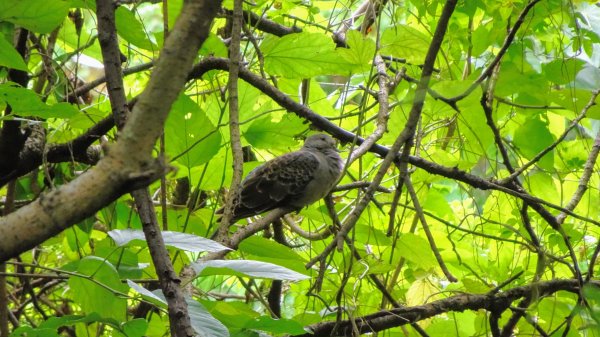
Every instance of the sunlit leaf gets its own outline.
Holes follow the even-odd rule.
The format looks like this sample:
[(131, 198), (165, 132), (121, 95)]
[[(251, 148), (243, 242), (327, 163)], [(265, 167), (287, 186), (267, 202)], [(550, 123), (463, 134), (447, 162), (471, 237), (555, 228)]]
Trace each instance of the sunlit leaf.
[(126, 314), (127, 300), (120, 295), (125, 293), (127, 288), (122, 284), (117, 271), (113, 266), (106, 261), (93, 256), (88, 256), (80, 260), (77, 268), (77, 272), (90, 278), (92, 280), (80, 277), (71, 276), (68, 281), (70, 289), (70, 295), (76, 303), (78, 303), (85, 312), (90, 313), (95, 312), (99, 313), (101, 317), (108, 318), (112, 318), (118, 321), (124, 321)]
[(71, 2), (64, 0), (54, 0), (50, 1), (40, 0), (2, 0), (0, 3), (0, 21), (8, 21), (38, 33), (49, 33), (61, 24), (66, 16)]
[(17, 70), (28, 71), (27, 66), (21, 56), (13, 46), (13, 45), (6, 40), (2, 34), (0, 34), (0, 66), (3, 66)]
[[(195, 235), (178, 232), (168, 231), (162, 231), (161, 234), (166, 245), (187, 251), (194, 252), (213, 252), (227, 250), (231, 249), (211, 240), (201, 237)], [(127, 244), (133, 240), (140, 240), (145, 241), (145, 236), (143, 230), (124, 229), (126, 230), (113, 230), (108, 232), (108, 233), (118, 246), (122, 246)]]
[(283, 267), (269, 263), (257, 261), (241, 260), (211, 260), (213, 261), (198, 262), (191, 265), (198, 275), (232, 275), (247, 276), (261, 278), (268, 278), (282, 280), (297, 281), (307, 279), (310, 277)]

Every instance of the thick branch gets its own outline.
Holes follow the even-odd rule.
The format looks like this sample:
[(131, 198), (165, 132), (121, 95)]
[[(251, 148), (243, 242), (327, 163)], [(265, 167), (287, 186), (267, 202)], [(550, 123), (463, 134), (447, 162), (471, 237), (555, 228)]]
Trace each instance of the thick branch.
[[(476, 311), (483, 309), (489, 311), (506, 310), (512, 302), (529, 295), (534, 287), (539, 291), (540, 296), (547, 296), (562, 290), (574, 293), (579, 293), (578, 280), (553, 280), (551, 281), (532, 284), (507, 290), (501, 293), (476, 295), (466, 294), (454, 296), (419, 306), (398, 308), (382, 311), (361, 317), (355, 317), (351, 320), (322, 322), (307, 327), (312, 333), (300, 336), (307, 337), (346, 336), (352, 336), (353, 328), (357, 328), (360, 333), (376, 332), (416, 322), (449, 312), (462, 312), (466, 310)], [(599, 286), (600, 282), (594, 282), (594, 286)]]
[(0, 261), (4, 261), (29, 249), (94, 213), (128, 191), (148, 184), (164, 173), (164, 169), (151, 157), (153, 146), (162, 131), (162, 127), (172, 104), (184, 85), (187, 75), (201, 43), (208, 35), (210, 26), (221, 2), (196, 0), (186, 2), (176, 25), (166, 42), (148, 85), (140, 97), (118, 141), (110, 150), (107, 156), (100, 160), (97, 165), (73, 181), (45, 194), (41, 195), (39, 199), (9, 215), (0, 219)]

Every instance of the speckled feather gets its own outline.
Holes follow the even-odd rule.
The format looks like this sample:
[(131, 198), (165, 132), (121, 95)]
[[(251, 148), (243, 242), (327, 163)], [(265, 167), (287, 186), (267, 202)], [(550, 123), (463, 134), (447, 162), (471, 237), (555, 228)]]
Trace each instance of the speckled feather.
[(303, 148), (295, 152), (289, 153), (273, 159), (251, 171), (242, 183), (242, 191), (236, 203), (233, 215), (233, 221), (265, 212), (272, 209), (285, 206), (300, 209), (324, 197), (333, 187), (338, 180), (342, 171), (343, 162), (336, 150), (334, 140), (323, 134), (312, 135), (307, 139)]

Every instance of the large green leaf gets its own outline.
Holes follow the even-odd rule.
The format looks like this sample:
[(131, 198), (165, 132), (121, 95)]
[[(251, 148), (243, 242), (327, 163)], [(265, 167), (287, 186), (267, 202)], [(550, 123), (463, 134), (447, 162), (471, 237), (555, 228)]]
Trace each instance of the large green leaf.
[(221, 135), (197, 104), (188, 97), (181, 94), (174, 104), (165, 125), (166, 145), (167, 154), (181, 164), (187, 167), (194, 167), (208, 162), (219, 150), (221, 142)]
[(398, 253), (405, 258), (421, 268), (427, 270), (435, 267), (437, 263), (431, 251), (431, 248), (427, 241), (421, 237), (411, 233), (404, 233), (398, 241)]
[(32, 90), (24, 88), (14, 83), (4, 83), (0, 85), (0, 102), (3, 101), (11, 106), (13, 113), (21, 116), (46, 118), (61, 118), (66, 119), (76, 116), (79, 112), (73, 105), (66, 103), (58, 103), (51, 106), (43, 103), (39, 96), (35, 94)]
[[(51, 317), (40, 324), (36, 329), (28, 326), (23, 326), (16, 329), (10, 336), (13, 337), (21, 336), (26, 337), (59, 337), (58, 329), (62, 327), (75, 325), (79, 323), (87, 324), (97, 322), (101, 322), (113, 327), (117, 332), (126, 326), (137, 326), (135, 330), (128, 328), (130, 332), (126, 337), (135, 337), (142, 336), (144, 332), (147, 324), (144, 319), (136, 319), (126, 322), (123, 324), (120, 322), (113, 319), (101, 317), (98, 313), (92, 313), (86, 316), (80, 315), (68, 315), (56, 317)], [(143, 327), (144, 331), (141, 331)]]
[(244, 137), (253, 147), (271, 150), (278, 150), (286, 152), (291, 148), (297, 146), (297, 142), (293, 137), (297, 135), (305, 128), (301, 119), (292, 115), (286, 114), (278, 120), (274, 120), (272, 116), (267, 116), (254, 121), (243, 134)]
[(148, 33), (142, 24), (133, 12), (122, 6), (119, 6), (115, 12), (115, 22), (119, 35), (132, 44), (138, 47), (148, 50), (156, 49), (156, 45), (148, 38)]
[(0, 66), (5, 66), (17, 70), (28, 71), (28, 68), (20, 54), (15, 49), (12, 44), (7, 41), (1, 33), (0, 36)]
[(346, 35), (346, 42), (349, 48), (339, 48), (337, 51), (346, 61), (354, 66), (358, 70), (364, 72), (368, 72), (376, 50), (375, 42), (368, 37), (363, 36), (359, 31), (351, 30)]
[[(514, 143), (520, 151), (527, 159), (531, 159), (554, 142), (554, 137), (549, 130), (547, 125), (538, 118), (533, 118), (528, 120), (520, 127), (515, 132), (514, 139)], [(539, 162), (539, 166), (545, 169), (552, 170), (554, 161), (554, 149), (542, 157)]]
[(127, 301), (121, 294), (126, 293), (128, 287), (122, 284), (117, 271), (111, 264), (104, 260), (93, 256), (87, 256), (80, 260), (77, 269), (78, 273), (91, 277), (93, 281), (85, 278), (72, 276), (69, 278), (68, 283), (71, 291), (70, 294), (74, 301), (79, 304), (86, 313), (90, 313), (97, 312), (101, 317), (108, 318), (112, 318), (118, 321), (124, 321), (126, 317)]
[(228, 275), (247, 276), (259, 278), (266, 278), (295, 281), (307, 279), (310, 277), (283, 267), (269, 263), (257, 261), (241, 260), (211, 260), (213, 261), (198, 262), (191, 265), (198, 275)]
[[(226, 250), (231, 250), (231, 249), (216, 242), (208, 239), (191, 234), (171, 231), (162, 231), (161, 234), (162, 234), (165, 245), (192, 252), (214, 252)], [(133, 240), (139, 240), (145, 242), (145, 236), (142, 230), (124, 229), (126, 230), (113, 230), (108, 233), (113, 239), (117, 245), (122, 246)]]
[(0, 3), (0, 21), (8, 21), (32, 31), (39, 33), (49, 33), (61, 24), (66, 16), (70, 7), (70, 2), (65, 0), (54, 0), (50, 1), (42, 0), (2, 0)]
[(559, 59), (555, 60), (543, 66), (543, 73), (548, 80), (554, 83), (561, 85), (569, 83), (575, 80), (575, 78), (579, 71), (584, 67), (585, 63), (581, 60), (572, 58), (567, 60)]
[(192, 326), (201, 336), (212, 337), (229, 337), (229, 331), (221, 322), (216, 319), (197, 301), (190, 299), (186, 299), (189, 314)]
[(407, 62), (415, 64), (422, 64), (428, 49), (431, 38), (423, 33), (412, 27), (400, 24), (386, 29), (382, 34), (381, 39), (381, 48), (380, 53), (398, 58), (405, 59)]
[(330, 74), (347, 74), (353, 66), (339, 56), (335, 49), (336, 47), (332, 39), (322, 34), (304, 32), (306, 33), (302, 33), (290, 34), (280, 38), (278, 37), (268, 36), (261, 45), (262, 52), (264, 56), (265, 68), (268, 72), (274, 75), (290, 78), (307, 78), (319, 75)]
[(248, 253), (258, 256), (270, 257), (274, 258), (294, 260), (305, 260), (289, 247), (271, 240), (257, 236), (251, 236), (240, 243), (239, 250)]

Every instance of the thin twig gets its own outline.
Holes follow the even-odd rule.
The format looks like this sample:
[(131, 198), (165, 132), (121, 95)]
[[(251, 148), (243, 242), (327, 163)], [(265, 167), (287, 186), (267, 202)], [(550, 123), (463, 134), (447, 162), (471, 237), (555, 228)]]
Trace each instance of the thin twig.
[(458, 280), (448, 269), (445, 263), (442, 258), (440, 253), (423, 212), (423, 210), (420, 204), (418, 197), (410, 179), (410, 175), (405, 177), (404, 183), (409, 193), (417, 215), (418, 215), (420, 221), (424, 232), (427, 238), (430, 245), (432, 251), (442, 271), (446, 277), (450, 282), (457, 282)]
[[(579, 115), (575, 118), (560, 136), (551, 144), (536, 155), (528, 162), (519, 168), (515, 170), (510, 176), (505, 178), (501, 180), (501, 184), (506, 184), (511, 181), (512, 181), (522, 174), (524, 171), (533, 165), (537, 162), (546, 154), (552, 150), (562, 142), (566, 137), (571, 130), (578, 125), (581, 120), (587, 115), (587, 112), (597, 103), (595, 102), (600, 92), (600, 91), (594, 91), (590, 99)], [(584, 181), (586, 186), (589, 179), (588, 177), (588, 181)], [(560, 221), (561, 223), (564, 219)]]
[(448, 100), (456, 102), (466, 97), (476, 89), (487, 77), (491, 75), (492, 71), (501, 60), (508, 49), (512, 43), (520, 27), (524, 22), (525, 18), (529, 12), (540, 0), (531, 0), (525, 7), (520, 14), (515, 23), (511, 29), (506, 37), (502, 46), (498, 52), (496, 56), (488, 66), (464, 93), (451, 98)]
[(232, 24), (231, 41), (229, 47), (230, 60), (229, 67), (229, 79), (228, 83), (229, 101), (229, 124), (232, 154), (233, 156), (233, 176), (229, 191), (227, 196), (223, 214), (217, 234), (217, 238), (226, 236), (238, 199), (243, 172), (243, 156), (239, 126), (238, 77), (241, 59), (240, 50), (241, 28), (243, 19), (242, 16), (242, 0), (235, 0), (232, 18)]

